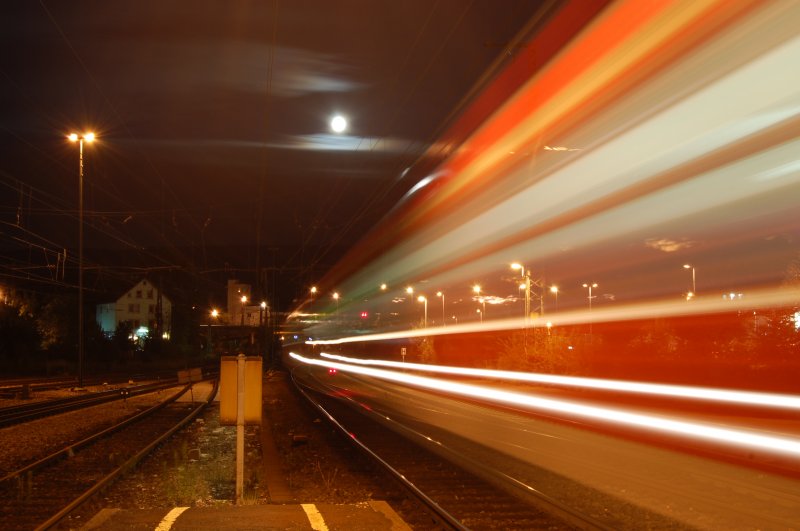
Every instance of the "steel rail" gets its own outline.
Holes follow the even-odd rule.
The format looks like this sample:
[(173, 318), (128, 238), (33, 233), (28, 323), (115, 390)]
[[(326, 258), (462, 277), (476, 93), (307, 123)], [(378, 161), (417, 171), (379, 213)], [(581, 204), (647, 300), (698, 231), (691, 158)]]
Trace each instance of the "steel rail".
[(378, 463), (407, 490), (416, 498), (428, 508), (440, 523), (456, 530), (465, 531), (469, 529), (461, 524), (459, 520), (448, 512), (437, 503), (376, 453), (355, 437), (329, 412), (303, 389), (304, 385), (297, 381), (292, 372), (292, 380), (298, 390), (306, 399), (312, 405), (325, 416), (333, 426), (362, 451)]
[(177, 381), (152, 383), (128, 388), (120, 388), (78, 397), (70, 397), (44, 401), (20, 406), (12, 406), (0, 409), (0, 428), (26, 421), (44, 417), (111, 401), (125, 399), (131, 396), (135, 396), (175, 386)]
[[(62, 519), (81, 505), (93, 495), (108, 485), (120, 476), (134, 468), (138, 462), (192, 420), (206, 407), (212, 402), (217, 392), (219, 381), (215, 379), (215, 384), (207, 400), (199, 405), (180, 421), (162, 435), (153, 441), (121, 465), (98, 481), (92, 486), (59, 511), (37, 527), (35, 531), (44, 531), (59, 523)], [(172, 401), (178, 398), (174, 396)]]
[[(320, 392), (312, 387), (296, 380), (293, 374), (293, 382), (304, 397), (317, 409), (340, 431), (350, 440), (384, 467), (438, 517), (449, 526), (455, 529), (467, 529), (452, 515), (443, 509), (402, 474), (387, 463), (348, 430), (329, 412), (309, 395), (302, 387), (313, 391)], [(536, 504), (548, 512), (581, 529), (603, 531), (613, 531), (614, 528), (592, 517), (574, 509), (562, 503), (540, 490), (522, 485), (515, 479), (503, 474), (506, 483), (518, 490), (523, 497), (535, 500)], [(460, 455), (457, 460), (451, 460), (456, 466), (463, 467), (466, 463), (470, 468), (483, 471), (485, 477), (495, 476), (496, 472), (492, 470), (485, 464)], [(400, 423), (394, 422), (395, 428), (407, 434), (407, 439), (427, 440), (426, 436)], [(364, 414), (377, 418), (383, 423), (386, 419), (371, 411), (364, 411)], [(437, 453), (448, 451), (446, 447), (439, 444)], [(459, 466), (455, 461), (461, 462)]]

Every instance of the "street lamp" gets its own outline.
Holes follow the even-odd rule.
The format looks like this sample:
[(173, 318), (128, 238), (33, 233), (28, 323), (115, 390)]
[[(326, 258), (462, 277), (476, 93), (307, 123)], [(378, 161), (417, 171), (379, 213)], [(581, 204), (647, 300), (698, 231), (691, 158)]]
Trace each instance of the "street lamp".
[(524, 290), (525, 297), (524, 302), (524, 324), (526, 327), (530, 314), (531, 283), (530, 276), (530, 271), (525, 268), (521, 263), (512, 263), (510, 267), (514, 270), (519, 270), (524, 281), (524, 284), (520, 284), (520, 288)]
[(476, 308), (476, 313), (478, 313), (480, 318), (480, 321), (482, 324), (483, 320), (483, 313), (482, 313), (480, 308), (478, 308), (477, 310)]
[(381, 291), (385, 291), (389, 288), (388, 287), (386, 283), (382, 283), (380, 287)]
[(480, 297), (479, 299), (482, 305), (483, 310), (481, 313), (481, 320), (482, 322), (483, 315), (485, 312), (485, 299), (481, 296), (480, 296), (481, 290), (481, 286), (477, 284), (475, 284), (472, 289), (474, 293)]
[[(598, 287), (598, 283), (587, 284), (589, 283), (584, 283), (583, 286), (584, 288), (588, 288), (589, 296), (588, 295), (589, 303), (589, 311), (591, 314), (592, 308), (592, 299), (594, 298), (592, 294), (592, 289)], [(590, 316), (590, 337), (592, 334), (592, 321)]]
[(209, 346), (212, 355), (214, 352), (214, 347), (213, 328), (214, 324), (217, 320), (219, 315), (219, 311), (215, 308), (210, 311), (210, 314), (212, 320), (209, 324)]
[(241, 299), (241, 325), (244, 326), (245, 312), (245, 305), (247, 301), (247, 297), (246, 295), (242, 295)]
[(418, 297), (418, 301), (424, 303), (424, 319), (423, 324), (424, 322), (424, 328), (427, 328), (427, 299), (425, 296), (421, 295)]
[(442, 299), (442, 326), (446, 326), (445, 313), (445, 294), (441, 291), (437, 291), (436, 295)]
[(318, 290), (316, 286), (312, 286), (310, 289), (310, 293), (312, 297), (316, 295)]
[(687, 298), (688, 301), (691, 297), (696, 296), (697, 291), (696, 290), (696, 272), (695, 267), (689, 264), (684, 264), (683, 267), (685, 269), (691, 269), (692, 275), (692, 291)]
[(557, 286), (554, 285), (550, 287), (550, 291), (555, 297), (555, 304), (556, 312), (558, 309), (558, 296), (559, 290)]
[(598, 287), (598, 283), (587, 284), (589, 283), (585, 283), (582, 285), (584, 288), (588, 288), (589, 296), (588, 295), (589, 303), (589, 310), (591, 313), (592, 305), (592, 300), (594, 297), (592, 294), (592, 289)]
[(68, 134), (68, 139), (73, 142), (78, 142), (79, 146), (79, 248), (78, 267), (79, 285), (78, 304), (79, 308), (78, 323), (78, 387), (83, 388), (84, 327), (83, 292), (83, 179), (84, 175), (83, 152), (84, 141), (91, 144), (95, 139), (95, 135), (92, 131), (81, 135), (74, 133)]
[(340, 296), (338, 292), (334, 292), (332, 295), (332, 296), (336, 303), (336, 312), (338, 316), (339, 304), (339, 300)]

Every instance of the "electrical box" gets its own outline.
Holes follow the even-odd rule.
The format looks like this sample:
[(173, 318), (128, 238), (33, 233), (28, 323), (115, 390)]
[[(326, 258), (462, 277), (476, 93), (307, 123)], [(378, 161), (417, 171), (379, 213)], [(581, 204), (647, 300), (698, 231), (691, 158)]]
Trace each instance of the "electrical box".
[[(255, 356), (243, 356), (225, 356), (221, 357), (220, 374), (220, 422), (224, 425), (237, 425), (238, 403), (239, 397), (243, 395), (244, 407), (243, 425), (262, 425), (262, 358)], [(239, 381), (239, 365), (240, 361), (244, 365), (242, 373), (243, 379)], [(243, 386), (243, 392), (240, 394), (239, 385)]]

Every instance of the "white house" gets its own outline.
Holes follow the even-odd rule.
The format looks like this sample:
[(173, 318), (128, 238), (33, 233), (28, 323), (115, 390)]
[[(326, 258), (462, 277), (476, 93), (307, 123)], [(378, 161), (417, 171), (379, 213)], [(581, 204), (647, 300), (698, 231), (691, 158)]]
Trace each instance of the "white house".
[(133, 333), (138, 339), (155, 332), (159, 321), (158, 314), (160, 309), (162, 328), (162, 337), (169, 338), (171, 331), (171, 322), (172, 308), (171, 301), (165, 296), (151, 283), (144, 278), (114, 302), (97, 305), (96, 319), (100, 327), (106, 335), (112, 335), (120, 324), (127, 321), (131, 324)]

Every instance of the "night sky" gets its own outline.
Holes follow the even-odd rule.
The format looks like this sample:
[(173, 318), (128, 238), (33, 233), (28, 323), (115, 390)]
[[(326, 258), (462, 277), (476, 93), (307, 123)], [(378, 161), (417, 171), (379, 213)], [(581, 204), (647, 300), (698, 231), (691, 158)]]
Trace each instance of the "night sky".
[[(294, 289), (326, 271), (345, 250), (363, 236), (422, 175), (407, 171), (454, 117), (485, 72), (514, 58), (513, 38), (534, 15), (547, 19), (539, 1), (310, 1), (13, 1), (3, 3), (0, 187), (0, 281), (67, 288), (75, 283), (78, 212), (78, 146), (65, 139), (69, 132), (95, 131), (99, 141), (85, 147), (85, 260), (90, 269), (111, 276), (164, 267), (191, 270), (196, 276), (215, 271), (255, 283), (254, 269), (270, 265), (276, 273), (271, 282)], [(349, 120), (349, 129), (339, 136), (331, 132), (328, 121), (339, 112)], [(58, 274), (58, 255), (67, 249), (66, 273)]]

